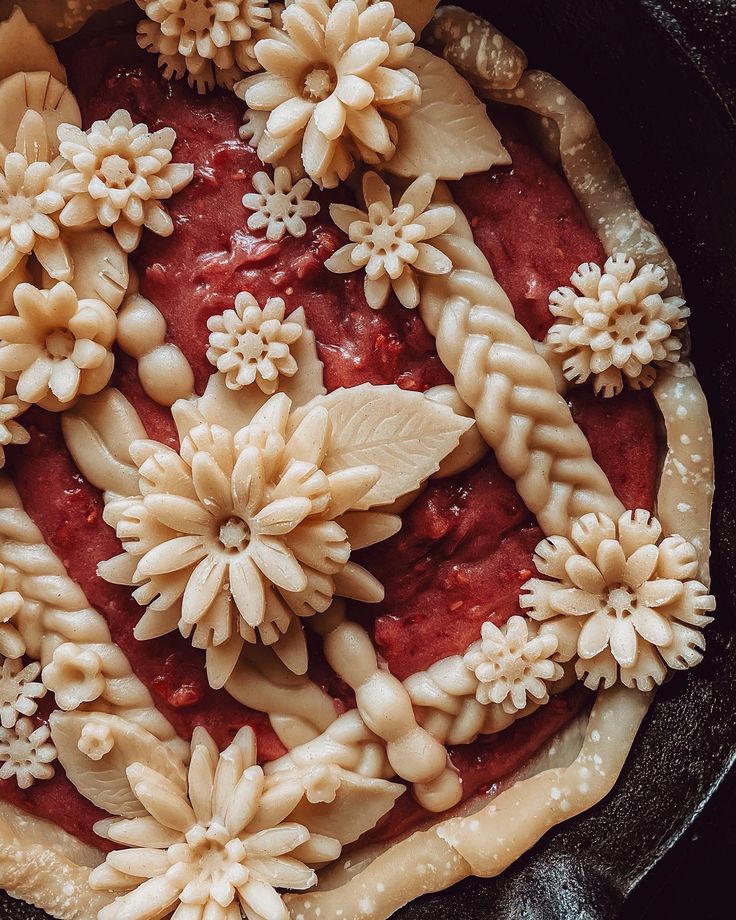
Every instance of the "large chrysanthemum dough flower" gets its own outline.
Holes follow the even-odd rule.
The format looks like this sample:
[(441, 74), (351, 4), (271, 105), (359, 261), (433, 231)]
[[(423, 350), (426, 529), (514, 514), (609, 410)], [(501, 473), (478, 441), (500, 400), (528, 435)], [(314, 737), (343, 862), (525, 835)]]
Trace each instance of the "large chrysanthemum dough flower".
[[(140, 805), (139, 817), (124, 820), (108, 819), (95, 825), (96, 832), (125, 847), (107, 854), (105, 862), (90, 872), (91, 887), (116, 893), (116, 900), (99, 911), (99, 920), (153, 920), (168, 915), (174, 920), (240, 920), (241, 914), (250, 920), (288, 920), (291, 916), (279, 892), (307, 890), (317, 883), (315, 868), (339, 857), (343, 843), (351, 842), (390, 809), (403, 787), (381, 780), (367, 779), (334, 766), (317, 766), (310, 769), (286, 769), (267, 776), (257, 763), (256, 738), (251, 728), (242, 728), (222, 754), (205, 728), (195, 727), (191, 742), (191, 755), (185, 776), (160, 772), (142, 763), (131, 763), (126, 770), (132, 792)], [(328, 829), (334, 836), (310, 830), (313, 823)]]
[(602, 273), (599, 266), (589, 263), (581, 265), (571, 279), (573, 287), (560, 288), (550, 296), (550, 310), (558, 320), (548, 331), (547, 342), (554, 350), (566, 357), (563, 363), (563, 373), (568, 380), (581, 384), (592, 376), (595, 390), (607, 397), (620, 393), (625, 382), (634, 389), (650, 387), (656, 376), (656, 365), (678, 362), (682, 343), (673, 333), (683, 328), (689, 311), (681, 297), (662, 298), (668, 282), (664, 269), (647, 264), (637, 272), (635, 261), (619, 254), (608, 259)]
[(133, 124), (130, 114), (121, 108), (108, 119), (96, 121), (87, 132), (66, 123), (58, 128), (61, 155), (71, 164), (58, 177), (56, 184), (68, 200), (59, 218), (62, 225), (70, 227), (84, 226), (94, 221), (112, 229), (119, 244), (127, 252), (132, 252), (139, 244), (144, 226), (160, 236), (169, 236), (174, 229), (171, 217), (161, 203), (186, 186), (193, 177), (193, 165), (173, 163), (171, 149), (176, 139), (175, 131), (170, 126), (151, 133), (145, 124)]
[(715, 609), (715, 600), (696, 577), (698, 564), (696, 549), (678, 534), (661, 539), (662, 526), (647, 510), (625, 512), (616, 523), (604, 514), (586, 514), (573, 525), (570, 539), (554, 536), (538, 544), (534, 560), (538, 571), (550, 580), (533, 578), (524, 585), (519, 602), (531, 618), (542, 622), (540, 635), (555, 634), (559, 643), (557, 657), (562, 661), (575, 660), (576, 673), (592, 689), (611, 686), (618, 678), (623, 684), (647, 690), (664, 681), (668, 668), (685, 669), (699, 664), (705, 644), (701, 629), (713, 619), (705, 614)]
[(29, 161), (23, 153), (11, 152), (5, 156), (0, 167), (0, 280), (6, 278), (27, 254), (34, 252), (39, 261), (50, 274), (69, 280), (68, 262), (56, 217), (64, 206), (64, 198), (56, 186), (57, 166), (44, 161)]
[(363, 194), (367, 211), (346, 205), (334, 204), (330, 206), (330, 214), (336, 225), (348, 235), (350, 242), (336, 251), (324, 264), (335, 273), (346, 273), (365, 268), (364, 291), (370, 308), (379, 309), (385, 305), (392, 288), (403, 306), (413, 310), (419, 303), (419, 289), (417, 273), (446, 274), (452, 270), (452, 262), (442, 251), (427, 241), (444, 233), (454, 224), (456, 217), (454, 209), (448, 206), (430, 206), (436, 183), (435, 179), (427, 175), (420, 177), (409, 186), (394, 207), (390, 188), (375, 172), (367, 172), (363, 179)]
[(397, 136), (395, 121), (408, 113), (422, 95), (416, 75), (406, 65), (413, 49), (414, 32), (404, 23), (396, 19), (391, 2), (370, 3), (365, 0), (295, 0), (283, 12), (281, 30), (272, 29), (255, 47), (256, 57), (266, 72), (249, 77), (235, 87), (250, 108), (268, 113), (265, 132), (256, 146), (262, 162), (276, 163), (290, 150), (299, 144), (306, 174), (323, 187), (334, 187), (349, 175), (356, 159), (375, 165), (392, 157), (395, 151)]
[(285, 304), (282, 298), (269, 297), (262, 309), (251, 293), (241, 292), (235, 299), (234, 308), (209, 318), (207, 325), (210, 332), (207, 358), (224, 375), (228, 388), (238, 390), (255, 382), (262, 392), (271, 395), (277, 390), (280, 376), (292, 377), (299, 369), (289, 347), (301, 337), (304, 328), (299, 324), (285, 320)]
[(260, 69), (254, 53), (255, 43), (271, 23), (272, 13), (269, 0), (137, 0), (138, 5), (146, 14), (147, 18), (138, 24), (138, 43), (144, 49), (159, 55), (159, 65), (168, 77), (181, 78), (186, 74), (190, 83), (202, 93), (217, 84), (230, 88), (247, 73)]
[[(99, 574), (111, 581), (138, 586), (132, 596), (148, 610), (135, 629), (136, 638), (149, 639), (177, 628), (198, 647), (207, 649), (208, 678), (213, 686), (221, 686), (233, 670), (244, 641), (272, 644), (288, 665), (303, 672), (306, 667), (303, 633), (297, 618), (327, 609), (335, 593), (375, 603), (383, 598), (382, 586), (364, 570), (350, 561), (352, 529), (360, 524), (349, 514), (380, 478), (378, 467), (362, 466), (327, 474), (321, 467), (330, 437), (329, 413), (321, 406), (314, 407), (297, 423), (290, 420), (290, 399), (277, 393), (256, 413), (250, 425), (233, 434), (223, 427), (204, 423), (194, 427), (184, 439), (179, 452), (153, 441), (134, 442), (130, 453), (140, 472), (140, 495), (117, 500), (107, 505), (104, 519), (115, 528), (126, 553), (100, 565)], [(385, 536), (397, 531), (400, 519), (383, 515)]]
[(80, 395), (89, 395), (99, 392), (109, 381), (115, 363), (111, 350), (115, 338), (117, 323), (114, 311), (104, 302), (96, 299), (79, 299), (71, 286), (60, 281), (49, 290), (41, 290), (28, 283), (21, 283), (15, 288), (14, 299), (17, 315), (0, 316), (0, 371), (16, 380), (17, 395), (24, 403), (36, 403), (55, 412), (70, 407)]
[(553, 635), (537, 635), (536, 624), (530, 629), (530, 623), (523, 617), (513, 616), (501, 628), (488, 621), (483, 624), (481, 630), (481, 639), (470, 647), (463, 657), (464, 665), (474, 674), (478, 681), (476, 697), (481, 704), (499, 703), (506, 712), (512, 714), (525, 708), (529, 702), (544, 704), (549, 700), (548, 683), (561, 679), (564, 669), (551, 658), (557, 650), (557, 638)]

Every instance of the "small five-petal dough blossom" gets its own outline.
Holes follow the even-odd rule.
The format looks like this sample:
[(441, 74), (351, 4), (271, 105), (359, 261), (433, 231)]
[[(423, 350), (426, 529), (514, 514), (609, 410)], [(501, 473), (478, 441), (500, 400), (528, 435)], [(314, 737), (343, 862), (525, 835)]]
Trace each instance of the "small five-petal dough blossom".
[(57, 215), (64, 206), (64, 198), (55, 185), (55, 167), (45, 161), (29, 162), (22, 152), (7, 153), (0, 169), (0, 280), (8, 276), (25, 256), (35, 250), (44, 267), (66, 262), (58, 224), (52, 215)]
[(256, 413), (251, 423), (234, 434), (220, 426), (203, 423), (194, 427), (182, 442), (180, 452), (153, 441), (134, 442), (129, 451), (139, 470), (141, 495), (115, 500), (106, 506), (104, 519), (115, 528), (126, 552), (99, 566), (101, 576), (115, 582), (139, 586), (132, 596), (148, 609), (135, 630), (136, 638), (148, 640), (177, 628), (198, 647), (206, 648), (208, 676), (213, 686), (221, 686), (233, 670), (244, 641), (256, 642), (257, 632), (266, 644), (276, 643), (287, 630), (295, 643), (302, 634), (294, 616), (309, 616), (328, 607), (335, 593), (374, 602), (383, 599), (382, 586), (364, 570), (350, 561), (351, 543), (340, 517), (359, 503), (381, 477), (378, 466), (357, 466), (328, 474), (321, 468), (331, 433), (328, 411), (316, 405), (295, 425), (289, 421), (291, 402), (284, 394), (276, 394)]
[(41, 290), (28, 283), (21, 283), (15, 288), (14, 299), (17, 315), (0, 316), (0, 371), (17, 380), (16, 389), (19, 398), (28, 403), (36, 403), (54, 411), (69, 407), (79, 395), (90, 395), (98, 392), (106, 386), (111, 376), (114, 360), (111, 350), (116, 335), (117, 321), (114, 311), (103, 301), (94, 299), (78, 299), (75, 290), (66, 282), (59, 282), (49, 290)]
[(207, 324), (210, 331), (207, 359), (225, 376), (227, 386), (235, 391), (255, 382), (262, 392), (271, 395), (277, 390), (279, 376), (291, 377), (298, 371), (297, 363), (290, 351), (290, 346), (300, 338), (303, 328), (299, 323), (285, 321), (285, 304), (282, 298), (270, 297), (262, 309), (254, 297), (248, 292), (242, 292), (235, 298), (235, 309), (228, 309), (223, 314), (210, 317)]
[(273, 241), (280, 240), (287, 231), (294, 237), (303, 237), (307, 229), (304, 218), (315, 216), (320, 210), (319, 203), (307, 198), (313, 183), (305, 177), (293, 183), (289, 169), (281, 165), (275, 168), (273, 180), (266, 172), (257, 172), (253, 177), (252, 182), (256, 192), (244, 194), (242, 201), (244, 207), (254, 212), (248, 217), (247, 224), (250, 229), (255, 230), (266, 229), (266, 239)]
[(389, 187), (376, 173), (368, 172), (363, 178), (363, 192), (367, 213), (351, 206), (336, 204), (330, 206), (330, 214), (336, 225), (347, 234), (351, 242), (339, 249), (324, 263), (332, 272), (345, 273), (365, 268), (364, 290), (367, 302), (375, 310), (385, 305), (392, 287), (400, 302), (411, 310), (419, 305), (418, 271), (430, 274), (446, 274), (452, 270), (451, 260), (437, 248), (426, 241), (446, 232), (454, 223), (456, 215), (451, 206), (430, 206), (436, 183), (432, 177), (426, 175), (414, 181), (404, 193), (395, 208)]
[(0, 727), (0, 780), (7, 780), (15, 777), (18, 786), (22, 789), (27, 789), (37, 780), (47, 780), (53, 778), (54, 770), (51, 765), (57, 755), (56, 749), (50, 741), (50, 731), (47, 724), (36, 726), (31, 719), (24, 717), (18, 720), (13, 728)]
[(99, 761), (113, 749), (115, 741), (114, 735), (108, 724), (93, 720), (84, 725), (77, 745), (80, 752), (93, 761)]
[(0, 723), (3, 728), (9, 729), (14, 727), (19, 716), (31, 716), (37, 711), (37, 700), (45, 695), (46, 689), (42, 683), (35, 680), (40, 675), (41, 667), (38, 662), (32, 662), (24, 666), (22, 659), (15, 659), (7, 658), (3, 662), (0, 674)]
[(186, 72), (191, 83), (201, 92), (217, 83), (230, 89), (244, 74), (260, 69), (254, 51), (255, 43), (270, 24), (272, 16), (269, 0), (136, 0), (149, 19), (138, 24), (138, 41), (140, 46), (160, 55), (159, 65), (166, 68), (167, 76), (183, 77)]
[(11, 389), (12, 381), (0, 372), (0, 469), (5, 465), (5, 448), (9, 445), (18, 445), (27, 444), (30, 439), (30, 435), (17, 419), (27, 408), (26, 404), (22, 403)]
[(481, 639), (470, 647), (464, 656), (465, 666), (474, 673), (479, 682), (476, 692), (476, 698), (481, 704), (499, 703), (506, 712), (512, 714), (525, 708), (529, 700), (538, 704), (545, 704), (549, 701), (548, 682), (559, 680), (563, 674), (563, 668), (551, 659), (557, 649), (557, 638), (553, 635), (536, 635), (536, 630), (530, 634), (528, 620), (519, 616), (513, 616), (500, 628), (487, 620), (482, 626)]
[(43, 680), (47, 688), (54, 693), (57, 705), (62, 709), (67, 711), (77, 709), (82, 703), (91, 702), (99, 698), (106, 688), (106, 680), (102, 672), (102, 662), (100, 656), (93, 649), (81, 647), (71, 642), (65, 642), (56, 648), (51, 661), (43, 670)]
[(396, 19), (390, 2), (370, 3), (366, 0), (294, 0), (282, 13), (282, 30), (272, 30), (255, 47), (256, 57), (267, 73), (250, 76), (235, 87), (250, 108), (270, 114), (257, 149), (262, 162), (275, 163), (299, 144), (305, 172), (323, 187), (334, 187), (349, 175), (356, 159), (373, 164), (390, 159), (396, 150), (397, 132), (395, 120), (407, 114), (420, 99), (421, 92), (416, 75), (405, 66), (413, 50), (414, 33), (407, 24)]
[(17, 590), (9, 590), (6, 577), (7, 571), (4, 565), (0, 564), (0, 655), (10, 659), (19, 658), (25, 654), (26, 648), (25, 643), (19, 631), (13, 621), (23, 608), (24, 602), (22, 595)]
[(715, 601), (701, 582), (695, 580), (698, 564), (696, 549), (678, 534), (661, 539), (661, 525), (649, 512), (641, 510), (626, 512), (615, 522), (605, 515), (591, 513), (574, 522), (570, 539), (555, 536), (537, 545), (534, 562), (539, 572), (552, 580), (533, 578), (524, 585), (519, 602), (533, 619), (543, 621), (539, 633), (558, 636), (558, 659), (566, 662), (576, 657), (576, 673), (591, 688), (610, 687), (619, 676), (622, 683), (645, 691), (663, 682), (668, 668), (684, 669), (700, 663), (704, 641), (701, 629), (713, 619), (703, 614), (715, 609)]
[(647, 264), (637, 272), (634, 260), (619, 254), (608, 259), (603, 271), (593, 263), (582, 264), (570, 279), (575, 289), (568, 287), (559, 289), (550, 296), (550, 311), (559, 319), (548, 331), (547, 342), (559, 353), (567, 356), (563, 363), (563, 373), (568, 380), (581, 384), (592, 375), (596, 392), (608, 397), (620, 393), (625, 380), (631, 388), (637, 389), (651, 386), (656, 376), (656, 365), (678, 362), (682, 342), (672, 333), (684, 327), (689, 311), (680, 297), (662, 298), (668, 282), (664, 269)]
[(121, 108), (108, 119), (94, 122), (87, 132), (66, 123), (58, 128), (61, 155), (71, 164), (58, 175), (57, 186), (69, 200), (58, 218), (63, 225), (70, 227), (84, 226), (96, 220), (104, 227), (111, 227), (121, 247), (131, 253), (139, 244), (144, 226), (158, 235), (167, 236), (173, 232), (173, 221), (161, 202), (188, 185), (193, 176), (193, 165), (172, 163), (172, 147), (176, 139), (175, 131), (167, 126), (151, 134), (145, 124), (133, 124), (130, 114)]
[(301, 860), (321, 862), (339, 855), (340, 843), (332, 838), (312, 834), (303, 824), (285, 821), (301, 796), (299, 783), (283, 796), (266, 780), (262, 768), (256, 764), (255, 738), (250, 728), (241, 729), (230, 746), (220, 754), (207, 732), (198, 727), (193, 734), (187, 789), (139, 762), (127, 768), (131, 789), (147, 814), (142, 817), (95, 826), (98, 831), (126, 847), (107, 854), (106, 861), (89, 875), (91, 887), (121, 894), (112, 904), (101, 909), (97, 920), (153, 920), (173, 912), (172, 920), (200, 920), (211, 917), (239, 920), (242, 911), (251, 920), (288, 920), (290, 914), (276, 889), (307, 890), (317, 882), (316, 872)]

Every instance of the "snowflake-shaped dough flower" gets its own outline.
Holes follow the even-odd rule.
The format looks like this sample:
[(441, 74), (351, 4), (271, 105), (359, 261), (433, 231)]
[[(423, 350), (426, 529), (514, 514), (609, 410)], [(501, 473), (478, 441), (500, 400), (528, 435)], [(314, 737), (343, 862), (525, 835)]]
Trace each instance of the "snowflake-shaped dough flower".
[(96, 829), (124, 847), (107, 854), (105, 863), (90, 872), (91, 887), (121, 893), (113, 903), (99, 910), (98, 920), (145, 920), (174, 912), (172, 919), (212, 917), (233, 920), (243, 914), (252, 920), (288, 920), (289, 913), (277, 889), (307, 890), (317, 882), (315, 871), (306, 862), (339, 856), (340, 841), (312, 833), (298, 821), (285, 821), (303, 793), (299, 784), (292, 784), (287, 794), (279, 794), (278, 774), (270, 783), (257, 763), (255, 739), (251, 728), (241, 728), (231, 745), (221, 753), (206, 731), (198, 727), (193, 734), (187, 783), (180, 786), (140, 762), (126, 768), (132, 791), (146, 816), (96, 825)]
[(0, 780), (7, 780), (15, 777), (18, 786), (22, 789), (27, 789), (37, 780), (47, 780), (53, 778), (54, 770), (51, 765), (57, 755), (56, 748), (50, 741), (50, 728), (45, 724), (35, 726), (31, 719), (24, 717), (18, 720), (13, 728), (0, 727)]
[(109, 381), (115, 363), (111, 350), (116, 335), (117, 323), (114, 311), (103, 301), (94, 299), (79, 299), (73, 288), (65, 282), (59, 282), (49, 290), (42, 290), (24, 281), (16, 287), (13, 294), (17, 315), (0, 316), (0, 371), (17, 380), (16, 391), (19, 398), (26, 403), (37, 403), (54, 412), (69, 407), (79, 395), (89, 395), (99, 392)]
[(470, 646), (463, 659), (466, 667), (474, 673), (479, 683), (476, 692), (476, 698), (481, 704), (499, 703), (505, 712), (512, 714), (525, 708), (530, 700), (538, 704), (545, 704), (549, 701), (548, 682), (559, 680), (563, 674), (562, 666), (551, 660), (557, 649), (557, 638), (552, 635), (536, 635), (536, 630), (530, 634), (528, 620), (519, 616), (513, 616), (501, 628), (488, 621), (483, 624), (481, 630), (482, 639)]
[(32, 662), (24, 666), (22, 659), (5, 658), (0, 673), (0, 723), (3, 728), (9, 729), (14, 727), (19, 716), (32, 716), (37, 710), (37, 700), (46, 695), (46, 688), (43, 683), (36, 681), (42, 668), (38, 662)]
[(68, 261), (57, 221), (53, 219), (64, 207), (65, 199), (56, 186), (56, 167), (45, 161), (29, 161), (24, 153), (12, 152), (6, 155), (0, 167), (0, 280), (6, 278), (28, 253), (34, 252), (40, 263), (51, 273), (58, 275), (60, 266), (66, 266)]
[[(250, 424), (236, 432), (206, 422), (195, 426), (183, 440), (179, 452), (155, 441), (135, 441), (129, 451), (139, 470), (141, 495), (117, 499), (106, 506), (104, 516), (123, 543), (125, 553), (99, 566), (99, 574), (110, 581), (138, 586), (133, 598), (148, 609), (135, 630), (136, 638), (149, 639), (178, 628), (197, 647), (206, 648), (208, 675), (212, 686), (221, 686), (233, 670), (244, 641), (255, 642), (258, 634), (266, 644), (274, 644), (288, 629), (293, 643), (302, 635), (297, 618), (327, 609), (335, 593), (375, 602), (383, 598), (382, 586), (364, 570), (350, 561), (351, 543), (340, 521), (345, 512), (356, 507), (381, 476), (377, 466), (357, 466), (328, 474), (322, 468), (331, 432), (325, 408), (315, 405), (298, 423), (290, 422), (291, 401), (283, 394), (276, 394), (256, 413)], [(394, 518), (386, 518), (387, 532), (395, 532)]]
[(414, 34), (407, 24), (396, 19), (391, 2), (371, 3), (367, 0), (294, 0), (282, 13), (282, 30), (273, 30), (255, 46), (255, 55), (266, 72), (246, 78), (234, 88), (251, 109), (268, 113), (267, 127), (256, 148), (262, 162), (277, 163), (291, 148), (300, 147), (305, 172), (323, 187), (334, 187), (350, 174), (356, 158), (373, 165), (391, 158), (396, 150), (397, 132), (395, 120), (406, 115), (419, 100), (421, 92), (416, 75), (405, 66), (413, 50)]
[(242, 201), (245, 208), (253, 212), (248, 218), (247, 224), (250, 229), (255, 230), (266, 229), (266, 239), (273, 241), (281, 240), (286, 232), (295, 237), (303, 237), (307, 229), (304, 218), (315, 216), (320, 210), (319, 202), (307, 199), (313, 183), (305, 177), (293, 184), (290, 170), (282, 165), (275, 168), (273, 180), (266, 172), (257, 172), (253, 177), (253, 185), (256, 191), (244, 195)]
[(677, 534), (661, 539), (662, 527), (650, 513), (642, 509), (622, 514), (617, 522), (603, 514), (588, 513), (573, 524), (570, 538), (555, 536), (539, 543), (534, 560), (538, 571), (551, 580), (533, 578), (524, 585), (519, 602), (532, 618), (541, 622), (540, 635), (553, 634), (558, 637), (558, 659), (565, 662), (576, 658), (576, 673), (590, 688), (609, 687), (619, 678), (623, 684), (645, 690), (662, 683), (669, 668), (685, 669), (699, 664), (705, 644), (701, 629), (713, 619), (703, 614), (715, 609), (715, 600), (696, 577), (698, 566), (696, 548)]
[(172, 219), (161, 203), (186, 186), (193, 177), (193, 165), (173, 163), (171, 149), (176, 139), (175, 131), (168, 126), (151, 133), (145, 124), (133, 124), (130, 114), (121, 108), (106, 120), (95, 121), (87, 132), (66, 123), (57, 128), (61, 154), (71, 165), (60, 173), (56, 184), (69, 200), (59, 217), (61, 224), (70, 227), (83, 226), (96, 219), (103, 227), (111, 227), (120, 245), (126, 252), (132, 252), (139, 244), (144, 226), (160, 236), (169, 236), (174, 230)]
[(17, 659), (24, 655), (26, 650), (25, 642), (14, 621), (16, 617), (21, 611), (24, 605), (23, 597), (17, 590), (8, 590), (6, 567), (0, 563), (0, 655), (8, 659)]
[(159, 66), (163, 68), (168, 78), (188, 76), (189, 82), (201, 92), (212, 88), (216, 83), (229, 88), (246, 73), (260, 69), (254, 53), (255, 43), (271, 22), (272, 14), (269, 0), (137, 0), (138, 5), (149, 18), (138, 23), (138, 44), (148, 51), (159, 54)]
[(651, 387), (656, 375), (656, 365), (678, 362), (682, 342), (673, 333), (682, 328), (689, 313), (681, 297), (661, 297), (669, 282), (662, 267), (647, 264), (637, 272), (634, 260), (618, 254), (606, 260), (603, 273), (593, 262), (581, 265), (571, 279), (574, 288), (562, 287), (550, 296), (550, 310), (558, 320), (549, 330), (546, 341), (556, 352), (567, 356), (563, 363), (563, 373), (568, 380), (581, 384), (592, 375), (595, 391), (609, 397), (621, 392), (625, 382), (634, 389)]
[(103, 673), (102, 660), (97, 652), (89, 648), (83, 648), (71, 642), (64, 642), (54, 650), (52, 659), (43, 669), (43, 680), (47, 688), (54, 693), (56, 702), (59, 708), (67, 711), (77, 709), (82, 703), (96, 701), (105, 690), (106, 680)]
[(0, 372), (0, 469), (5, 465), (5, 448), (9, 445), (18, 445), (27, 444), (30, 439), (30, 435), (16, 419), (26, 410), (27, 405), (20, 400), (14, 392), (13, 382)]
[(242, 292), (235, 298), (235, 308), (209, 318), (207, 325), (210, 332), (207, 358), (225, 377), (227, 386), (235, 391), (255, 382), (261, 391), (271, 396), (277, 389), (279, 376), (292, 377), (297, 371), (297, 363), (289, 349), (301, 336), (303, 328), (299, 323), (285, 321), (285, 304), (282, 298), (270, 297), (262, 309), (254, 297), (248, 292)]
[(384, 307), (392, 287), (401, 304), (410, 309), (417, 308), (419, 301), (418, 271), (434, 275), (450, 273), (453, 263), (441, 250), (426, 241), (445, 233), (455, 223), (456, 215), (451, 206), (430, 206), (436, 183), (431, 176), (425, 175), (414, 181), (401, 196), (398, 205), (394, 206), (390, 188), (375, 172), (367, 172), (363, 180), (363, 195), (368, 212), (346, 205), (336, 204), (329, 206), (332, 220), (348, 235), (351, 242), (337, 250), (325, 263), (327, 268), (336, 273), (347, 273), (365, 267), (364, 289), (367, 302), (372, 309)]

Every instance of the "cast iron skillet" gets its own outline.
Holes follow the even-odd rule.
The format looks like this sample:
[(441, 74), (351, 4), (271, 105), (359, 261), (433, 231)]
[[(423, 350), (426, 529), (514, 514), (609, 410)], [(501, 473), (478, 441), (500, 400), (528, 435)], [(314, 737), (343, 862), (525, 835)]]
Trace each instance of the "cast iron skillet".
[[(639, 205), (667, 242), (681, 270), (692, 311), (693, 355), (711, 406), (716, 439), (718, 487), (714, 528), (713, 585), (720, 604), (715, 625), (709, 628), (707, 660), (689, 675), (677, 677), (661, 691), (613, 794), (599, 807), (551, 832), (538, 846), (497, 880), (470, 879), (451, 891), (420, 899), (397, 914), (397, 920), (610, 920), (634, 912), (624, 904), (643, 900), (637, 890), (659, 888), (672, 873), (685, 904), (688, 890), (702, 878), (689, 871), (693, 861), (705, 864), (702, 851), (688, 841), (704, 824), (695, 821), (724, 781), (736, 789), (727, 776), (736, 759), (736, 647), (732, 627), (736, 601), (736, 456), (736, 362), (735, 355), (736, 222), (736, 0), (465, 0), (464, 5), (488, 17), (527, 50), (532, 65), (552, 71), (588, 103), (631, 185)], [(720, 792), (718, 814), (710, 807), (710, 842), (717, 846), (736, 824), (736, 808), (729, 806)], [(0, 894), (0, 920), (39, 920), (46, 915)], [(660, 892), (653, 916), (680, 916)], [(730, 886), (727, 878), (719, 890), (724, 894)], [(712, 872), (708, 882), (719, 885)]]

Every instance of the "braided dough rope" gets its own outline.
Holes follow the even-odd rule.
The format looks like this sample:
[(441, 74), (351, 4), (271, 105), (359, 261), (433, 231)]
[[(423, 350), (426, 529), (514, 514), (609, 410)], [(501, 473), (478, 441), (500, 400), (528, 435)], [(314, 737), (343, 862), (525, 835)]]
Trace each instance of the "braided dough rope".
[(156, 708), (148, 690), (134, 674), (124, 653), (112, 640), (105, 619), (91, 607), (79, 586), (69, 578), (62, 563), (43, 540), (42, 534), (23, 509), (19, 495), (7, 476), (0, 476), (0, 562), (5, 566), (7, 583), (20, 592), (25, 600), (24, 608), (16, 619), (16, 625), (26, 645), (27, 654), (45, 666), (51, 662), (55, 649), (65, 642), (71, 642), (83, 649), (89, 649), (99, 656), (106, 687), (94, 705), (97, 710), (107, 710), (140, 725), (164, 742), (179, 750), (184, 743), (167, 720)]

